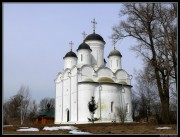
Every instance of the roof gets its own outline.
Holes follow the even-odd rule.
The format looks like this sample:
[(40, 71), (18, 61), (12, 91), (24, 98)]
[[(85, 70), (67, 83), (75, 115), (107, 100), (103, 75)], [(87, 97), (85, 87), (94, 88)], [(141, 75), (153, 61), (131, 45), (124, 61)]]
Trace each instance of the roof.
[(80, 44), (77, 50), (77, 51), (81, 49), (87, 49), (92, 51), (89, 45), (84, 42), (81, 44)]
[(50, 110), (43, 112), (38, 115), (39, 116), (52, 117), (54, 117), (54, 111), (53, 110)]
[(118, 83), (123, 85), (127, 85), (128, 84), (124, 81), (119, 81)]
[(107, 77), (102, 77), (98, 79), (98, 83), (99, 82), (111, 83), (115, 83), (114, 82), (111, 78)]
[(82, 81), (85, 82), (94, 82), (94, 80), (90, 78), (86, 78)]
[(108, 56), (108, 58), (111, 56), (118, 56), (122, 57), (121, 53), (117, 50), (115, 48), (113, 51), (112, 50)]
[(104, 40), (99, 34), (93, 33), (89, 35), (85, 38), (84, 42), (85, 41), (94, 40), (98, 40), (103, 42), (104, 43), (106, 42)]
[(77, 55), (72, 51), (68, 52), (63, 58), (63, 59), (67, 57), (76, 57), (77, 59)]

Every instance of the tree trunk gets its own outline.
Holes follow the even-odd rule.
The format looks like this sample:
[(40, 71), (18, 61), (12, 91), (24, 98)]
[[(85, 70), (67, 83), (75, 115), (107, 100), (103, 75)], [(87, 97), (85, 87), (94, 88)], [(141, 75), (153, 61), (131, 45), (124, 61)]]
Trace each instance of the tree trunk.
[(162, 112), (161, 110), (162, 113), (161, 114), (163, 123), (168, 124), (170, 124), (169, 109), (169, 102), (165, 96), (164, 95), (161, 99)]
[(170, 123), (169, 116), (169, 90), (167, 86), (169, 81), (170, 80), (166, 80), (164, 76), (163, 79), (163, 84), (161, 81), (160, 72), (161, 74), (160, 70), (163, 71), (159, 65), (158, 65), (157, 61), (157, 57), (156, 52), (154, 46), (153, 39), (152, 39), (150, 26), (150, 24), (148, 29), (150, 33), (149, 34), (149, 38), (151, 45), (151, 49), (153, 57), (152, 60), (152, 65), (154, 68), (156, 79), (158, 89), (160, 97), (162, 109), (161, 113), (162, 111), (162, 119), (164, 124), (168, 124)]
[(94, 125), (94, 114), (92, 114), (92, 122)]

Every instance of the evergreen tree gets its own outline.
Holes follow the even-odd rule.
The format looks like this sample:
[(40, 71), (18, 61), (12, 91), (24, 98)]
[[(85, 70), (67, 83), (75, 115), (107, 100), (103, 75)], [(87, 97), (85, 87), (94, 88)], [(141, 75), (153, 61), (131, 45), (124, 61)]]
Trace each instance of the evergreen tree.
[(98, 107), (98, 105), (96, 103), (94, 98), (96, 97), (92, 96), (91, 99), (88, 104), (88, 108), (91, 114), (91, 119), (87, 118), (91, 121), (92, 121), (93, 124), (95, 120), (94, 116), (95, 112)]

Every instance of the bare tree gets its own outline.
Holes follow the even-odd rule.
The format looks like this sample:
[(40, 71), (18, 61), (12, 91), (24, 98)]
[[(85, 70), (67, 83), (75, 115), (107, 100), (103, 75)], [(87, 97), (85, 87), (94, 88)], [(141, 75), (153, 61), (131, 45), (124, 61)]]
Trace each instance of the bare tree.
[(10, 116), (9, 113), (10, 115), (9, 105), (9, 101), (5, 100), (7, 101), (4, 101), (3, 106), (3, 124), (6, 124), (4, 125), (8, 124), (8, 120)]
[(116, 107), (117, 113), (117, 115), (121, 121), (121, 123), (124, 123), (126, 119), (127, 114), (127, 110), (126, 106), (123, 105), (119, 107)]
[(20, 109), (21, 113), (20, 111), (21, 115), (21, 124), (22, 126), (23, 122), (27, 115), (29, 103), (30, 103), (30, 94), (29, 87), (21, 86), (16, 96), (18, 96), (20, 100)]
[(136, 38), (138, 45), (134, 46), (132, 49), (142, 56), (146, 65), (151, 67), (153, 71), (151, 76), (156, 82), (161, 102), (162, 112), (161, 112), (163, 123), (170, 123), (169, 114), (169, 85), (174, 78), (176, 84), (177, 80), (176, 65), (177, 59), (176, 52), (177, 52), (176, 48), (177, 44), (176, 39), (177, 41), (177, 31), (176, 33), (177, 23), (176, 4), (172, 4), (150, 3), (134, 3), (130, 4), (123, 4), (123, 8), (120, 12), (120, 16), (127, 15), (127, 20), (121, 21), (119, 25), (113, 27), (113, 33), (112, 38), (118, 40), (128, 37)]
[(48, 98), (44, 98), (40, 101), (39, 108), (39, 112), (42, 112), (47, 111), (47, 104), (49, 103), (50, 104), (50, 108), (48, 108), (54, 110), (55, 108), (55, 99), (53, 98), (46, 97)]
[(139, 113), (138, 109), (139, 105), (139, 99), (136, 94), (138, 94), (134, 91), (136, 90), (132, 90), (132, 97), (131, 95), (132, 99), (132, 115), (133, 121), (136, 121), (136, 118)]
[(29, 88), (22, 85), (18, 91), (17, 94), (11, 97), (10, 98), (9, 100), (4, 103), (3, 108), (3, 115), (7, 117), (4, 118), (20, 118), (21, 122), (22, 125), (23, 123), (23, 122), (26, 117), (28, 112), (28, 108), (30, 100), (30, 95)]
[(33, 119), (38, 113), (38, 106), (35, 100), (31, 101), (30, 103), (28, 116), (30, 120), (34, 120)]

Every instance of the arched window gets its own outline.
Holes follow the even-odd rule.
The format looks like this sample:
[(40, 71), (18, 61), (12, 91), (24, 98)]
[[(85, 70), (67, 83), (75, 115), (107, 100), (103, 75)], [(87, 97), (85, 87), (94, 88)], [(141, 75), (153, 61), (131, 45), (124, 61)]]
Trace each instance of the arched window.
[(69, 109), (65, 110), (67, 111), (67, 123), (70, 119), (69, 114)]
[(118, 60), (116, 60), (117, 68), (118, 66)]
[(111, 105), (111, 112), (113, 112), (113, 108), (114, 102), (112, 100)]

